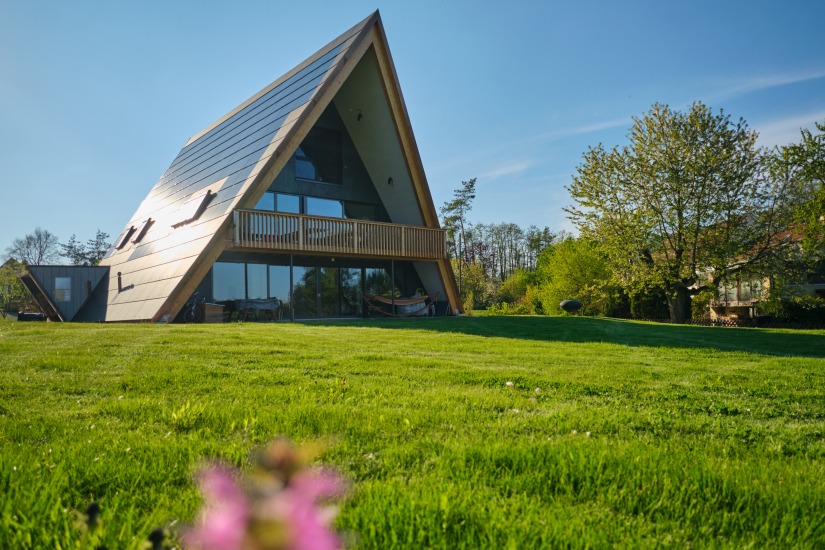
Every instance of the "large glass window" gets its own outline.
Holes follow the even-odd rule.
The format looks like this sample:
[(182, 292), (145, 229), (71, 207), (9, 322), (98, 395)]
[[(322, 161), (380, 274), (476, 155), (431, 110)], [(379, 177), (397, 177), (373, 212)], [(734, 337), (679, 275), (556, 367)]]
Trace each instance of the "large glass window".
[(293, 276), (294, 285), (293, 290), (294, 311), (296, 318), (312, 318), (317, 317), (317, 308), (316, 269), (312, 267), (295, 266)]
[(251, 263), (247, 265), (247, 299), (266, 299), (268, 294), (267, 285), (267, 264), (255, 264)]
[(319, 316), (324, 317), (338, 317), (340, 308), (339, 278), (339, 269), (334, 267), (320, 267), (318, 271), (319, 283), (320, 309)]
[(314, 197), (306, 197), (306, 214), (310, 215), (343, 218), (343, 210), (341, 201)]
[(320, 182), (340, 184), (342, 180), (341, 174), (342, 170), (341, 134), (333, 130), (313, 126), (295, 153), (295, 165), (296, 177)]
[(389, 297), (394, 293), (398, 295), (398, 289), (393, 284), (389, 270), (381, 268), (367, 268), (365, 275), (365, 291), (370, 294)]
[(280, 212), (293, 213), (297, 214), (300, 213), (300, 196), (296, 195), (284, 194), (279, 193), (275, 195), (275, 209)]
[(378, 209), (376, 205), (362, 203), (344, 202), (344, 216), (349, 219), (376, 221), (378, 220)]
[(283, 265), (269, 265), (269, 298), (274, 298), (280, 300), (288, 308), (289, 301), (290, 279), (290, 267)]
[(55, 300), (58, 302), (71, 302), (71, 278), (67, 277), (55, 277)]
[(256, 210), (266, 210), (270, 211), (275, 210), (275, 193), (267, 191), (263, 195), (254, 208)]
[(341, 306), (341, 314), (345, 316), (360, 315), (362, 312), (362, 302), (360, 292), (361, 268), (340, 268), (339, 272), (340, 284)]
[(245, 299), (245, 263), (240, 263), (216, 262), (213, 267), (213, 300), (218, 301)]

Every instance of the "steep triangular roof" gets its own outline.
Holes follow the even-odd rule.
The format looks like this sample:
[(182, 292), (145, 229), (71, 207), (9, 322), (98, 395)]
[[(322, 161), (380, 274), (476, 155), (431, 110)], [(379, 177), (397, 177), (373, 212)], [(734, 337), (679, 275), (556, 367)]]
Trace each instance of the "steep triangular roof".
[[(151, 320), (168, 320), (174, 317), (193, 290), (225, 248), (233, 210), (254, 205), (291, 156), (323, 111), (328, 106), (367, 53), (374, 57), (411, 185), (421, 226), (438, 227), (438, 220), (421, 163), (379, 15), (377, 11), (324, 47), (312, 56), (189, 140), (140, 206), (101, 264), (111, 266), (106, 321)], [(445, 261), (439, 267), (450, 300), (455, 308), (458, 302), (449, 262)]]

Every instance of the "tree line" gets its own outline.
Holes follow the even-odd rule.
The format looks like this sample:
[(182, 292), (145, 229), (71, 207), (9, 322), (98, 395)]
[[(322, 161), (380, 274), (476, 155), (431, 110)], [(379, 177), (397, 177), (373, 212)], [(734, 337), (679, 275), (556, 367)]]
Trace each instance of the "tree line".
[(6, 249), (6, 257), (24, 265), (46, 265), (54, 263), (62, 263), (64, 258), (69, 265), (90, 266), (96, 266), (104, 257), (111, 245), (108, 233), (98, 230), (93, 238), (88, 239), (85, 243), (78, 240), (74, 233), (66, 243), (60, 243), (58, 237), (50, 231), (37, 227), (34, 231), (20, 238), (16, 238)]
[(723, 284), (740, 279), (767, 277), (790, 288), (811, 273), (824, 271), (825, 247), (825, 124), (816, 123), (816, 132), (803, 130), (797, 143), (772, 149), (757, 148), (757, 133), (744, 122), (697, 102), (683, 112), (656, 103), (644, 116), (634, 118), (625, 145), (608, 149), (600, 144), (586, 150), (568, 188), (573, 203), (564, 210), (578, 230), (578, 236), (559, 234), (533, 227), (523, 229), (514, 224), (472, 224), (467, 219), (475, 194), (476, 179), (466, 180), (441, 210), (455, 269), (460, 273), (465, 308), (489, 307), (498, 312), (559, 313), (558, 302), (569, 297), (581, 300), (584, 314), (667, 318), (679, 323), (704, 310)]

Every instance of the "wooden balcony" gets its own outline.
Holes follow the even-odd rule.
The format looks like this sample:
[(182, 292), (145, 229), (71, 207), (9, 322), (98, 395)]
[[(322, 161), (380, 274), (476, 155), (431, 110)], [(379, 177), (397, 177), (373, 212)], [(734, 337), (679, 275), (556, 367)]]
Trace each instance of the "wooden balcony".
[(332, 218), (265, 211), (247, 210), (237, 210), (233, 212), (232, 248), (253, 249), (286, 253), (329, 254), (364, 257), (416, 260), (441, 260), (447, 257), (445, 230), (359, 220)]

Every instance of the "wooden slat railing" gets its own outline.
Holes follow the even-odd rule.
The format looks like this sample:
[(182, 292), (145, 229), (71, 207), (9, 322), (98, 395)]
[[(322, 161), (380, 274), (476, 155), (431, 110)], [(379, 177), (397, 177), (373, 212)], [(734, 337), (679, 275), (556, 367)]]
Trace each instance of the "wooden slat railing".
[(324, 253), (404, 259), (424, 259), (437, 260), (446, 258), (446, 235), (445, 230), (359, 220), (342, 219), (253, 210), (237, 210), (233, 213), (232, 246), (242, 248), (253, 248), (291, 252)]

